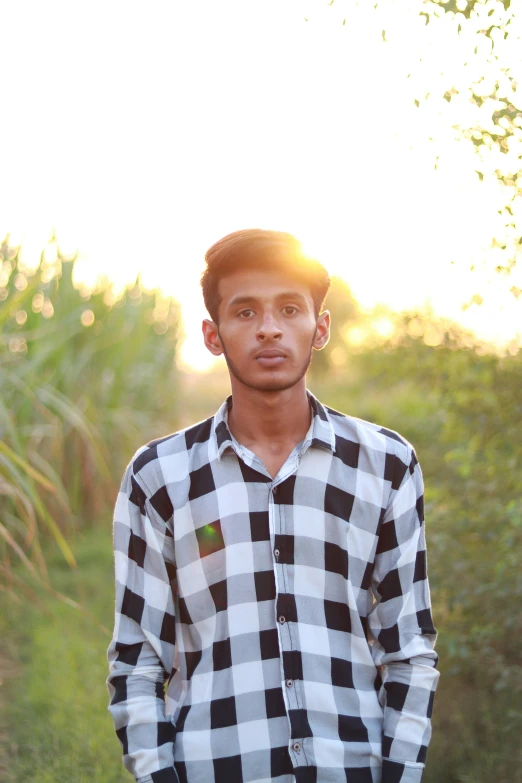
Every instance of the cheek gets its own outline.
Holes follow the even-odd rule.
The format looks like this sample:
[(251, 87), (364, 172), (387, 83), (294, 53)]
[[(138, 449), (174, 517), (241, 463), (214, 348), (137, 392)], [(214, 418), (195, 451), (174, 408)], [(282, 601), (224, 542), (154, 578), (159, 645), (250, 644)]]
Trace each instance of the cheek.
[(299, 344), (307, 347), (311, 344), (315, 337), (316, 333), (316, 326), (315, 322), (311, 323), (307, 323), (306, 328), (302, 328), (298, 338)]
[(244, 351), (251, 337), (250, 333), (251, 329), (245, 328), (245, 324), (241, 324), (241, 327), (229, 327), (221, 333), (222, 342), (228, 353), (235, 353)]

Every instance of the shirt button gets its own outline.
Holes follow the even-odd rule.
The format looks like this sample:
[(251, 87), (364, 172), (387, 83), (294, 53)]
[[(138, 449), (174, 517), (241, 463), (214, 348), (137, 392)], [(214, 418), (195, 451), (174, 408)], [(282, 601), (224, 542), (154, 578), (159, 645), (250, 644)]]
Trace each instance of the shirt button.
[(286, 682), (286, 686), (287, 688), (291, 688), (293, 685), (293, 680), (291, 679), (287, 679)]
[(274, 551), (274, 555), (277, 561), (277, 558), (278, 560), (280, 554), (280, 550), (279, 549), (275, 549)]
[(299, 752), (301, 748), (301, 747), (300, 743), (297, 742), (293, 744), (293, 749), (295, 752)]
[(278, 620), (280, 624), (284, 624), (286, 621), (286, 620), (285, 616), (282, 615), (278, 617)]

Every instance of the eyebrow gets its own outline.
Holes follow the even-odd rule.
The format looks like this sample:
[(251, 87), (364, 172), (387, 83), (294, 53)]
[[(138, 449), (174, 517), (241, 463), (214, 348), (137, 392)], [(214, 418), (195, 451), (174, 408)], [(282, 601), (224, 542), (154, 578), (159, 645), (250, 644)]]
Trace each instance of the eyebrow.
[[(245, 305), (255, 303), (259, 301), (258, 297), (239, 295), (232, 298), (228, 304), (228, 308), (234, 308), (241, 305)], [(286, 291), (277, 295), (276, 300), (286, 300), (291, 299), (295, 301), (298, 301), (308, 307), (308, 302), (305, 296), (295, 291)]]

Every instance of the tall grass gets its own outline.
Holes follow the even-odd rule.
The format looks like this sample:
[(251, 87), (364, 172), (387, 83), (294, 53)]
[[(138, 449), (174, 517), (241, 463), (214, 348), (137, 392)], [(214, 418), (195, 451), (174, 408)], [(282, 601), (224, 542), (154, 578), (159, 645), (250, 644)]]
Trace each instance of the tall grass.
[[(69, 538), (80, 525), (92, 523), (113, 503), (115, 485), (130, 455), (142, 438), (151, 437), (172, 427), (176, 404), (177, 374), (174, 363), (179, 312), (173, 300), (143, 289), (138, 280), (117, 296), (106, 279), (92, 291), (73, 283), (75, 259), (65, 259), (56, 247), (55, 259), (48, 261), (43, 253), (36, 269), (26, 269), (20, 261), (20, 251), (4, 240), (1, 248), (0, 289), (0, 458), (0, 590), (18, 590), (11, 564), (13, 558), (23, 562), (27, 575), (48, 579), (41, 544), (42, 532), (49, 533), (69, 565), (76, 565)], [(162, 384), (151, 382), (153, 376), (162, 378)]]
[(28, 602), (24, 606), (8, 601), (0, 614), (0, 638), (8, 641), (4, 654), (15, 660), (18, 671), (12, 671), (3, 686), (9, 724), (3, 727), (7, 735), (3, 749), (0, 729), (0, 779), (6, 783), (130, 783), (130, 779), (121, 762), (121, 751), (107, 707), (108, 695), (106, 686), (108, 634), (102, 630), (112, 623), (113, 574), (110, 524), (103, 529), (87, 529), (76, 537), (75, 547), (79, 567), (75, 572), (70, 569), (59, 552), (48, 552), (44, 542), (47, 563), (55, 588), (88, 609), (89, 617), (45, 592), (38, 606)]

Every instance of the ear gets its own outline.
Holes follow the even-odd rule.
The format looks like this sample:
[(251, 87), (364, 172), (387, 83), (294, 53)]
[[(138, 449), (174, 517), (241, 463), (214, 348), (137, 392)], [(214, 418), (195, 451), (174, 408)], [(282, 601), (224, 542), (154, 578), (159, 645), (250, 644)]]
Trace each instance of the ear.
[(316, 330), (312, 344), (314, 349), (320, 350), (325, 347), (329, 340), (330, 334), (330, 315), (329, 311), (325, 310), (318, 316), (317, 321)]
[(215, 357), (223, 354), (223, 347), (219, 337), (218, 326), (212, 321), (208, 319), (204, 319), (202, 323), (202, 329), (205, 346)]

